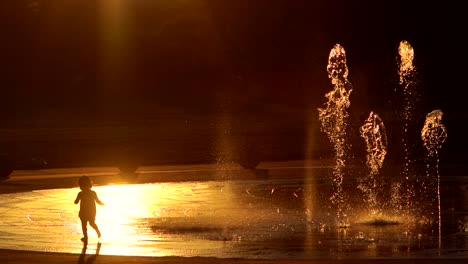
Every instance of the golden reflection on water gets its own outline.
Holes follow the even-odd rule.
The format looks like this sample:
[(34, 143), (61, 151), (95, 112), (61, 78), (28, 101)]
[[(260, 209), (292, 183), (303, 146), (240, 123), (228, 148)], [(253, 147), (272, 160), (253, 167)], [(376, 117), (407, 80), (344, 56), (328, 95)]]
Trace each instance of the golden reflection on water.
[[(401, 225), (378, 227), (367, 225), (353, 225), (342, 232), (338, 232), (328, 225), (327, 204), (321, 204), (320, 199), (326, 186), (312, 180), (313, 175), (298, 180), (284, 179), (282, 170), (270, 171), (270, 176), (280, 178), (276, 180), (213, 181), (109, 185), (92, 187), (106, 206), (97, 206), (96, 222), (103, 234), (99, 241), (93, 229), (89, 228), (89, 243), (86, 249), (89, 255), (97, 250), (98, 242), (102, 243), (99, 254), (106, 255), (235, 257), (259, 257), (274, 258), (294, 255), (300, 257), (323, 256), (335, 251), (339, 253), (342, 247), (356, 247), (357, 253), (366, 256), (388, 254), (396, 254), (406, 243)], [(81, 226), (78, 216), (79, 206), (73, 203), (79, 188), (66, 189), (42, 190), (30, 192), (0, 195), (0, 248), (56, 252), (79, 253), (83, 250)], [(431, 240), (430, 233), (423, 233), (423, 242)]]
[[(233, 196), (231, 182), (185, 182), (181, 183), (133, 184), (94, 186), (93, 189), (106, 206), (97, 206), (96, 222), (103, 236), (98, 240), (93, 228), (88, 227), (89, 241), (87, 252), (95, 250), (98, 241), (102, 243), (100, 254), (105, 255), (179, 256), (216, 255), (218, 250), (226, 249), (226, 242), (236, 243), (239, 234), (233, 234), (231, 230), (241, 226), (252, 215), (249, 207), (245, 207)], [(0, 248), (73, 253), (80, 253), (83, 246), (80, 240), (82, 236), (81, 224), (78, 216), (79, 206), (73, 203), (80, 188), (56, 189), (2, 195), (0, 202), (0, 211), (9, 213), (2, 213), (0, 219), (0, 236), (4, 239)], [(259, 216), (264, 221), (269, 221), (267, 216)], [(261, 209), (256, 211), (261, 214)]]
[[(97, 222), (103, 235), (103, 241), (110, 241), (116, 245), (126, 245), (136, 243), (140, 237), (135, 227), (137, 219), (142, 218), (147, 218), (151, 217), (150, 197), (147, 197), (149, 191), (148, 185), (114, 185), (110, 186), (105, 186), (94, 188), (101, 200), (105, 201), (106, 205), (98, 208)], [(114, 255), (120, 255), (125, 254), (125, 247), (117, 246), (112, 249), (107, 252)], [(154, 195), (157, 196), (158, 190), (154, 189)]]
[[(161, 230), (184, 228), (190, 229), (190, 225), (195, 225), (199, 228), (201, 218), (206, 225), (215, 226), (222, 224), (224, 208), (234, 208), (228, 204), (232, 202), (229, 192), (229, 185), (218, 186), (217, 192), (205, 192), (213, 187), (213, 182), (182, 183), (123, 185), (102, 186), (94, 188), (101, 200), (105, 201), (106, 206), (98, 207), (97, 222), (103, 234), (102, 241), (113, 244), (113, 247), (103, 247), (105, 253), (115, 255), (148, 255), (146, 246), (159, 245), (160, 250), (153, 250), (151, 254), (157, 256), (172, 255), (175, 247), (179, 251), (184, 249), (184, 241), (171, 237), (172, 243), (167, 241), (168, 236), (151, 230), (160, 225)], [(200, 249), (207, 248), (213, 248), (213, 241), (198, 240), (196, 247)], [(186, 250), (193, 250), (195, 245), (188, 243)], [(163, 219), (162, 223), (154, 220), (158, 218)], [(179, 244), (173, 247), (174, 239)], [(189, 240), (197, 240), (195, 236)], [(138, 252), (141, 247), (144, 252)], [(207, 209), (199, 207), (209, 206)], [(215, 203), (220, 200), (223, 203)]]

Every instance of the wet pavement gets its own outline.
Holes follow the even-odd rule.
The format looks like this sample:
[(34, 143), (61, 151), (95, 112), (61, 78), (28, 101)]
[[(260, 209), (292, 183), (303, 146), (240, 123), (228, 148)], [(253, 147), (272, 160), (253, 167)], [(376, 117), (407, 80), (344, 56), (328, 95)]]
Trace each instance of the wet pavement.
[[(103, 235), (99, 240), (89, 227), (90, 240), (85, 249), (90, 253), (97, 251), (102, 255), (207, 257), (228, 258), (302, 259), (323, 258), (468, 258), (468, 230), (464, 225), (467, 219), (466, 194), (455, 197), (443, 199), (442, 219), (443, 233), (439, 238), (437, 226), (432, 223), (410, 222), (399, 220), (371, 224), (362, 222), (366, 207), (354, 200), (350, 225), (346, 228), (337, 228), (331, 224), (334, 214), (329, 205), (330, 186), (326, 168), (310, 168), (298, 166), (276, 166), (254, 172), (236, 169), (220, 172), (198, 167), (184, 170), (171, 169), (142, 172), (131, 184), (115, 183), (107, 179), (106, 184), (98, 183), (107, 176), (101, 172), (92, 177), (96, 184), (93, 188), (106, 206), (98, 206), (97, 223)], [(49, 183), (60, 182), (64, 188), (47, 188), (30, 191), (0, 194), (0, 248), (46, 252), (81, 253), (84, 248), (78, 215), (79, 205), (72, 204), (79, 190), (69, 185), (80, 174), (68, 174), (65, 181), (59, 176), (51, 177), (43, 175)], [(466, 187), (466, 179), (461, 177), (443, 180), (444, 188)], [(1, 183), (3, 185), (22, 184), (19, 176)], [(236, 180), (228, 176), (234, 174), (238, 175), (251, 173), (258, 174)], [(169, 181), (182, 175), (189, 175), (185, 181)], [(453, 196), (455, 192), (451, 189), (445, 192)], [(23, 178), (24, 184), (31, 179)]]

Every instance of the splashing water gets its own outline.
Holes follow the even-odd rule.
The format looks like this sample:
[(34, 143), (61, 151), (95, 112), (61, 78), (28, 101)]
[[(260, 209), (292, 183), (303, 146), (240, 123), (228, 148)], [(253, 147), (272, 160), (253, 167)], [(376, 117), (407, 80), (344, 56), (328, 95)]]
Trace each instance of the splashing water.
[(379, 170), (382, 168), (387, 151), (387, 138), (384, 124), (380, 117), (372, 111), (362, 127), (360, 127), (360, 133), (366, 143), (367, 157), (367, 165), (370, 170), (368, 177), (359, 184), (358, 188), (362, 190), (366, 196), (367, 200), (367, 204), (371, 213), (371, 215), (375, 217), (381, 213), (381, 209), (378, 205), (378, 188), (383, 187), (383, 182), (378, 178)]
[(360, 129), (361, 136), (365, 139), (368, 154), (367, 157), (367, 164), (370, 169), (370, 174), (374, 175), (378, 173), (380, 169), (383, 165), (384, 160), (387, 153), (387, 140), (385, 128), (384, 124), (380, 117), (376, 113), (371, 112), (369, 116), (366, 120), (364, 124)]
[(337, 216), (337, 221), (339, 226), (346, 226), (347, 222), (347, 215), (348, 209), (345, 202), (346, 198), (343, 189), (344, 170), (348, 152), (350, 145), (346, 143), (347, 129), (348, 109), (350, 105), (349, 97), (352, 91), (352, 86), (348, 79), (348, 69), (346, 63), (346, 56), (344, 48), (340, 45), (336, 44), (330, 53), (327, 67), (328, 75), (335, 88), (324, 96), (328, 99), (324, 109), (318, 109), (319, 113), (319, 119), (321, 122), (321, 130), (326, 133), (334, 148), (335, 154), (336, 164), (333, 171), (333, 181), (335, 185), (334, 193), (330, 199), (332, 204), (336, 206)]
[(414, 50), (413, 48), (407, 41), (403, 40), (402, 42), (401, 40), (398, 50), (398, 52), (400, 56), (400, 67), (399, 71), (400, 77), (400, 84), (405, 84), (405, 88), (406, 90), (408, 83), (409, 85), (408, 78), (412, 78), (413, 73), (415, 69), (413, 65), (414, 54)]
[(442, 119), (443, 113), (441, 110), (435, 110), (427, 114), (424, 126), (421, 132), (421, 137), (424, 141), (424, 145), (427, 149), (430, 156), (434, 157), (438, 157), (438, 152), (447, 137), (447, 132), (445, 127), (442, 123)]
[[(441, 110), (434, 110), (426, 115), (426, 119), (423, 128), (421, 132), (421, 137), (428, 152), (429, 157), (435, 158), (435, 173), (437, 181), (436, 185), (438, 214), (439, 236), (439, 249), (441, 246), (441, 212), (440, 189), (440, 176), (438, 171), (438, 167), (439, 161), (438, 152), (447, 137), (447, 132), (445, 127), (442, 123), (442, 119), (443, 113)], [(431, 176), (429, 164), (428, 162), (427, 172), (427, 176), (430, 177)]]

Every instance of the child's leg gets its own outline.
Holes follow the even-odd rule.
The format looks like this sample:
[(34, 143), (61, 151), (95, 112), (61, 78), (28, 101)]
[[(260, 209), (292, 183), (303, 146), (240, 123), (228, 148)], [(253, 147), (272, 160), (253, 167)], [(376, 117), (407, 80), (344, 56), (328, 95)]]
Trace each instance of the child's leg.
[(95, 221), (89, 221), (91, 227), (93, 227), (93, 228), (96, 232), (98, 236), (99, 239), (101, 236), (101, 234), (99, 230), (97, 225), (96, 225)]
[(87, 221), (83, 219), (81, 219), (82, 230), (83, 234), (83, 238), (86, 239), (87, 239), (88, 235), (87, 230)]

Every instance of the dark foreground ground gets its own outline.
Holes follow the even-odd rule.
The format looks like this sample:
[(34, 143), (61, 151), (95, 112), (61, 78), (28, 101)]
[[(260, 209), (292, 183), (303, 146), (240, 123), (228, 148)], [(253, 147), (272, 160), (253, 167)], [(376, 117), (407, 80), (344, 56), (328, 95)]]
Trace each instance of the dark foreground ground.
[(0, 250), (0, 261), (5, 264), (14, 263), (36, 263), (53, 264), (58, 263), (62, 264), (71, 263), (111, 263), (120, 264), (135, 263), (144, 264), (155, 263), (159, 264), (166, 263), (170, 264), (181, 263), (204, 264), (210, 263), (211, 264), (215, 263), (226, 264), (230, 263), (243, 264), (260, 263), (268, 264), (272, 263), (279, 264), (298, 264), (309, 263), (313, 264), (340, 263), (355, 264), (360, 263), (387, 264), (398, 263), (402, 264), (419, 263), (450, 263), (455, 264), (462, 263), (466, 263), (466, 259), (390, 259), (380, 260), (358, 259), (322, 259), (312, 260), (280, 259), (276, 260), (250, 259), (230, 259), (208, 258), (201, 258), (197, 257), (193, 258), (169, 257), (145, 257), (123, 256), (102, 256), (70, 254), (30, 252), (24, 251)]

